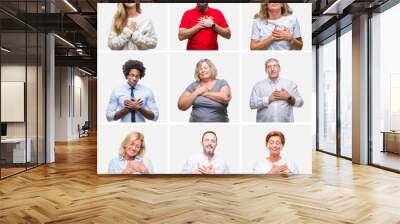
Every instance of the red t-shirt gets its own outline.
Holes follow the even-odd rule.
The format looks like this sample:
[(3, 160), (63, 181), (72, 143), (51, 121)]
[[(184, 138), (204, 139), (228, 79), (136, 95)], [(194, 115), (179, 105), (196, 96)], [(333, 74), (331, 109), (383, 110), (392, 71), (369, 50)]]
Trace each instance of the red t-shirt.
[[(204, 13), (200, 12), (197, 6), (193, 9), (189, 10), (185, 12), (181, 20), (179, 28), (183, 28), (190, 29), (198, 23), (199, 18), (208, 16), (213, 18), (214, 23), (224, 28), (229, 27), (223, 15), (219, 10), (208, 7)], [(188, 39), (187, 46), (187, 50), (218, 50), (218, 44), (217, 39), (218, 35), (216, 31), (211, 28), (204, 28), (200, 30)]]

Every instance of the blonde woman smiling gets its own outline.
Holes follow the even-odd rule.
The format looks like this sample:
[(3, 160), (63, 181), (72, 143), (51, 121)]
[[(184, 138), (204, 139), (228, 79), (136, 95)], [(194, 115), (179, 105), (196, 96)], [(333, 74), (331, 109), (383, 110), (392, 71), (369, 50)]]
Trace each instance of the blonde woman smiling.
[(250, 48), (252, 50), (301, 50), (303, 45), (302, 36), (301, 38), (300, 27), (297, 18), (291, 13), (293, 13), (290, 7), (287, 3), (261, 3), (259, 12), (255, 16), (253, 21), (251, 37)]
[(137, 132), (130, 132), (125, 138), (122, 142), (120, 148), (119, 153), (119, 157), (112, 159), (109, 163), (108, 174), (145, 174), (154, 173), (152, 164), (150, 160), (144, 157), (144, 154), (146, 149), (144, 137), (143, 133)]
[(108, 45), (110, 49), (115, 50), (143, 50), (152, 49), (156, 47), (157, 43), (157, 38), (152, 21), (149, 18), (142, 14), (140, 3), (117, 3), (117, 11), (114, 16), (112, 27), (110, 33), (108, 37)]

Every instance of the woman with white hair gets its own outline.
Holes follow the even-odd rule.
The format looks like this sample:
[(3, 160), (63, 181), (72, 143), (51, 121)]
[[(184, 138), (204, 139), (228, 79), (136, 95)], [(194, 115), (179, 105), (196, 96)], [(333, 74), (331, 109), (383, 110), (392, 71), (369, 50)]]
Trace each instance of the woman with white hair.
[(119, 154), (118, 158), (112, 159), (109, 163), (108, 174), (149, 174), (154, 173), (153, 167), (151, 161), (143, 156), (144, 155), (146, 148), (143, 134), (139, 132), (130, 132), (125, 138), (120, 145)]
[(143, 50), (152, 49), (156, 47), (157, 43), (157, 38), (152, 21), (149, 18), (142, 14), (140, 4), (137, 0), (137, 3), (117, 3), (117, 11), (114, 16), (113, 21), (112, 27), (110, 33), (108, 37), (108, 45), (110, 49), (115, 50)]
[(229, 122), (227, 110), (228, 105), (231, 99), (231, 92), (228, 83), (223, 79), (217, 79), (217, 70), (213, 62), (208, 59), (202, 59), (196, 64), (195, 75), (195, 81), (188, 86), (178, 99), (178, 108), (184, 111), (192, 107), (192, 111), (190, 117), (190, 122)]

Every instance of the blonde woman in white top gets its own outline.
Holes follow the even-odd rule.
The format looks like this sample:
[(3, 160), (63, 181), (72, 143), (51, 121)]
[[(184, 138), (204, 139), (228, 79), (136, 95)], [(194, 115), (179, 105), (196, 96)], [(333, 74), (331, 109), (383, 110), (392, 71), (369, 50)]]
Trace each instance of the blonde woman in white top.
[(301, 35), (299, 23), (297, 19), (294, 15), (288, 3), (261, 3), (259, 12), (255, 16), (253, 21), (252, 28), (250, 47), (251, 50), (302, 50), (303, 42)]
[(117, 3), (117, 11), (114, 16), (112, 27), (110, 33), (108, 37), (108, 45), (110, 49), (115, 50), (143, 50), (152, 49), (156, 47), (157, 43), (157, 38), (152, 21), (149, 18), (142, 14), (142, 11), (140, 7), (140, 3)]

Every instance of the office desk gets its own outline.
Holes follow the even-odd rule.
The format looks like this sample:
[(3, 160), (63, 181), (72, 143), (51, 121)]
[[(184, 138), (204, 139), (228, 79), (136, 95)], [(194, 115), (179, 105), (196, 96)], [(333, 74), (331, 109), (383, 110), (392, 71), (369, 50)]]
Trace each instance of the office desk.
[(391, 131), (384, 131), (380, 133), (383, 133), (383, 151), (381, 152), (390, 152), (398, 154), (400, 154), (400, 131), (393, 132)]
[[(30, 138), (29, 137), (25, 143), (25, 138), (7, 138), (5, 139), (1, 139), (1, 153), (2, 159), (4, 159), (9, 163), (20, 163), (31, 162), (31, 146), (32, 142)], [(25, 155), (25, 147), (27, 141), (27, 146)]]

